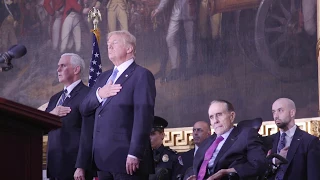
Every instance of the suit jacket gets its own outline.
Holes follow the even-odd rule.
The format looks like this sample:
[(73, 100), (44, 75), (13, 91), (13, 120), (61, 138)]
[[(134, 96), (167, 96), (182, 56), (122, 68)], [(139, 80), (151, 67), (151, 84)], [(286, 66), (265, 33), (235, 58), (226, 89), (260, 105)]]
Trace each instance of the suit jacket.
[[(62, 123), (62, 127), (58, 129), (49, 132), (48, 137), (47, 163), (47, 169), (48, 177), (57, 177), (61, 178), (68, 177), (73, 177), (78, 152), (82, 123), (82, 115), (80, 114), (79, 107), (83, 99), (89, 92), (90, 88), (86, 86), (81, 82), (71, 91), (69, 96), (64, 100), (63, 106), (71, 107), (71, 112), (66, 116), (61, 118)], [(52, 96), (46, 109), (46, 112), (50, 112), (55, 108), (58, 101), (63, 91), (62, 91)], [(86, 117), (90, 119), (90, 116)], [(93, 121), (93, 117), (91, 116), (91, 117)]]
[[(319, 150), (316, 154), (316, 151), (319, 147), (319, 139), (316, 137), (307, 133), (307, 132), (303, 131), (297, 127), (297, 128), (293, 136), (293, 138), (288, 151), (286, 159), (288, 160), (288, 164), (281, 165), (285, 173), (283, 179), (286, 180), (296, 179), (311, 180), (319, 180), (320, 175), (319, 170), (320, 165)], [(272, 153), (277, 153), (277, 148), (280, 136), (280, 131), (273, 136), (274, 139), (273, 144)], [(274, 177), (269, 178), (274, 180)]]
[(88, 95), (82, 103), (81, 109), (85, 116), (95, 112), (95, 120), (93, 140), (93, 149), (94, 163), (99, 170), (117, 173), (126, 173), (126, 160), (128, 154), (132, 155), (141, 160), (138, 173), (148, 174), (154, 172), (152, 153), (149, 137), (154, 119), (154, 108), (156, 92), (154, 77), (151, 72), (133, 62), (114, 83), (121, 84), (122, 88), (117, 95), (107, 98), (104, 104), (100, 104), (96, 96), (96, 92), (99, 87), (103, 87), (112, 73), (112, 70), (106, 71), (99, 76), (95, 84)]
[[(217, 172), (222, 169), (234, 168), (237, 172), (241, 179), (246, 179), (264, 174), (267, 168), (266, 158), (263, 149), (261, 140), (258, 138), (258, 134), (256, 130), (252, 128), (241, 128), (234, 127), (230, 134), (221, 148), (216, 158), (212, 169), (214, 170), (212, 174)], [(201, 165), (204, 158), (204, 154), (216, 138), (216, 134), (213, 134), (201, 144), (195, 155), (193, 165), (194, 171), (197, 176)]]
[(183, 167), (181, 171), (181, 174), (184, 175), (188, 168), (192, 167), (193, 165), (194, 153), (195, 149), (193, 148), (186, 152), (180, 153), (180, 155), (178, 159), (179, 159), (180, 162), (180, 159), (183, 165)]

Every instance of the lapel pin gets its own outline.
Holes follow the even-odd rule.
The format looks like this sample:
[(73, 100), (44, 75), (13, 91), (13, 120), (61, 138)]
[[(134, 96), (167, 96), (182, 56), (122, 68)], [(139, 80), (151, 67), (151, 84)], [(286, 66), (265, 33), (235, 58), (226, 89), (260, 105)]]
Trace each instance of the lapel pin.
[(126, 77), (128, 77), (127, 73), (125, 76)]

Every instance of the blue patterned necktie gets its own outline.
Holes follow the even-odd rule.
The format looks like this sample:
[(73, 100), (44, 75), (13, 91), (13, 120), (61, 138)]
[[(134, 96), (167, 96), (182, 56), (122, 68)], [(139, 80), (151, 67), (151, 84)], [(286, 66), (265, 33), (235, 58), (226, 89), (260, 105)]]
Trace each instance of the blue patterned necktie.
[(111, 81), (112, 81), (112, 84), (116, 83), (115, 82), (116, 76), (117, 78), (117, 73), (119, 72), (117, 68), (115, 68), (112, 73), (107, 82), (107, 83)]
[(285, 140), (286, 134), (287, 133), (282, 133), (280, 139), (279, 144), (278, 142), (277, 152), (278, 154), (281, 150), (282, 149), (285, 147), (286, 143), (286, 138)]
[[(285, 147), (286, 143), (286, 138), (285, 140), (286, 134), (287, 133), (282, 133), (280, 139), (279, 144), (278, 142), (277, 153), (278, 153)], [(278, 180), (283, 180), (284, 174), (283, 166), (281, 164), (280, 167), (278, 167), (277, 173), (275, 179)]]
[[(114, 68), (114, 69), (111, 75), (107, 81), (106, 84), (108, 84), (111, 80), (113, 85), (115, 82), (116, 76), (117, 78), (117, 73), (119, 72), (117, 68)], [(108, 98), (105, 98), (102, 103), (102, 106), (104, 104), (107, 99)]]
[(57, 105), (57, 106), (62, 105), (66, 98), (67, 93), (68, 93), (67, 89), (64, 89), (64, 90), (61, 96)]

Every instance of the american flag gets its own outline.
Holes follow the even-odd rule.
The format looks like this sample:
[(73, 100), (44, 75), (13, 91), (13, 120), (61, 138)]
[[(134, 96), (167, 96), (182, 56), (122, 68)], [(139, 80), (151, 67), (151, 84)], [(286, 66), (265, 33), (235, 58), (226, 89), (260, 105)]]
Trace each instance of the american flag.
[(93, 33), (93, 43), (92, 56), (90, 66), (89, 77), (88, 86), (91, 87), (93, 86), (96, 81), (97, 78), (102, 72), (101, 58), (99, 48), (98, 41), (95, 33)]

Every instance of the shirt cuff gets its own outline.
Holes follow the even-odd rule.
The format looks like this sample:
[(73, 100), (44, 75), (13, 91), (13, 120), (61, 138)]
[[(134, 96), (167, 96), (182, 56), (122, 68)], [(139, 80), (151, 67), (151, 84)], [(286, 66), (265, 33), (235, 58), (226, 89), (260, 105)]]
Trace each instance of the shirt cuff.
[(104, 100), (99, 96), (98, 91), (102, 88), (99, 87), (96, 92), (96, 96), (100, 104), (102, 101)]
[(137, 157), (129, 154), (128, 153), (128, 157), (134, 158), (135, 159), (139, 159)]
[(276, 158), (274, 158), (273, 157), (272, 162), (274, 164), (273, 167), (272, 165), (273, 169), (277, 169), (276, 160)]

